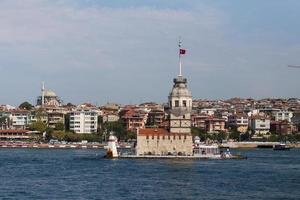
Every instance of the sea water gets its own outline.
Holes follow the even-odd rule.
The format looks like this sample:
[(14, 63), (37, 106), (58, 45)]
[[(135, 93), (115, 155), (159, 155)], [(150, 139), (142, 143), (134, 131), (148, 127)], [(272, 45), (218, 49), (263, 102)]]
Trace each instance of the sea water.
[(55, 149), (0, 149), (0, 199), (105, 199), (109, 200), (122, 199), (228, 199), (300, 199), (300, 149), (294, 149), (287, 151), (274, 151), (270, 149), (235, 150), (249, 158), (241, 160), (151, 160), (144, 159), (138, 160), (115, 159), (111, 160), (102, 158), (105, 152), (101, 150)]

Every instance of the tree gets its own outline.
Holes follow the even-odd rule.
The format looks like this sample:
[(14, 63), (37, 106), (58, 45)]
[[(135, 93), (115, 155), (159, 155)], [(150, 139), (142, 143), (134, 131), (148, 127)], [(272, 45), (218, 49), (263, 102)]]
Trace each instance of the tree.
[(200, 138), (201, 141), (206, 141), (208, 138), (208, 134), (204, 131), (196, 127), (192, 127), (191, 130), (192, 135), (195, 136), (201, 137)]
[(115, 136), (119, 139), (121, 140), (136, 139), (136, 134), (137, 133), (126, 130), (126, 128), (122, 120), (120, 120), (116, 122), (105, 122), (102, 127), (102, 133), (105, 137), (107, 139), (109, 135), (110, 132), (114, 132)]
[(69, 102), (69, 103), (66, 104), (66, 106), (70, 107), (74, 107), (75, 105)]
[(215, 141), (217, 141), (221, 143), (223, 143), (221, 142), (227, 138), (227, 134), (225, 132), (221, 131), (220, 132), (211, 134), (210, 136), (209, 134), (209, 138)]
[(63, 131), (64, 131), (65, 127), (64, 123), (63, 122), (59, 122), (55, 124), (55, 126), (54, 130)]
[(239, 141), (240, 139), (240, 133), (236, 130), (232, 130), (229, 135), (229, 138), (235, 140), (235, 141)]
[(33, 122), (33, 123), (29, 125), (29, 129), (33, 130), (34, 131), (39, 131), (41, 133), (45, 132), (47, 128), (47, 124), (41, 121), (41, 120), (37, 120), (39, 121)]
[(245, 132), (247, 133), (240, 134), (241, 140), (242, 141), (250, 141), (250, 133), (249, 132)]
[(65, 123), (64, 121), (65, 126), (65, 130), (68, 131), (70, 130), (69, 123), (70, 125), (70, 114), (66, 114), (65, 117)]
[(19, 108), (23, 109), (30, 110), (34, 107), (33, 105), (26, 101), (22, 103), (19, 105)]
[(0, 118), (0, 128), (2, 128), (7, 129), (9, 124), (9, 118), (5, 116), (1, 117)]

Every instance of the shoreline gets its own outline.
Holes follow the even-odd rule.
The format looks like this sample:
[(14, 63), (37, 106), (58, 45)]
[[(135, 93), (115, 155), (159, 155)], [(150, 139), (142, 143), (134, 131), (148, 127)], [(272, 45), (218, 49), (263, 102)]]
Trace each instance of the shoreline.
[[(41, 149), (105, 149), (106, 144), (46, 144), (19, 142), (0, 142), (0, 149), (5, 148), (22, 148)], [(256, 149), (265, 148), (273, 148), (274, 144), (279, 144), (279, 142), (229, 142), (227, 143), (223, 143), (219, 144), (219, 148), (240, 149), (251, 149), (258, 148)], [(294, 148), (300, 148), (300, 144), (288, 144), (289, 147)], [(132, 147), (129, 145), (121, 145), (117, 147), (120, 148), (126, 148), (128, 149)]]
[(8, 143), (4, 144), (0, 144), (0, 149), (5, 148), (11, 148), (15, 149), (20, 148), (41, 149), (104, 149), (104, 146), (106, 145), (100, 144), (92, 144), (94, 145), (88, 144), (45, 144), (27, 143), (20, 144), (12, 143), (10, 144)]
[[(239, 149), (257, 148), (259, 149), (262, 148), (272, 148), (276, 145), (281, 143), (279, 142), (226, 142), (228, 143), (223, 143), (219, 144), (219, 147), (222, 148)], [(300, 148), (300, 142), (299, 144), (290, 143), (286, 145), (292, 148)]]

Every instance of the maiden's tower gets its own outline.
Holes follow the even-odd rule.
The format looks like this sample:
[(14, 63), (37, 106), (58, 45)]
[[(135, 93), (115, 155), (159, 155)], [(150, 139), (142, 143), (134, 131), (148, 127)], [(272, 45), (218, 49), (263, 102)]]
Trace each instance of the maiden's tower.
[(183, 77), (182, 70), (181, 57), (185, 54), (186, 50), (181, 47), (181, 42), (179, 42), (179, 75), (173, 80), (174, 84), (168, 98), (169, 110), (169, 129), (155, 128), (149, 128), (139, 129), (137, 132), (137, 142), (136, 151), (137, 155), (192, 155), (193, 151), (193, 145), (191, 131), (191, 120), (192, 100), (192, 96), (190, 92), (187, 87), (187, 79)]

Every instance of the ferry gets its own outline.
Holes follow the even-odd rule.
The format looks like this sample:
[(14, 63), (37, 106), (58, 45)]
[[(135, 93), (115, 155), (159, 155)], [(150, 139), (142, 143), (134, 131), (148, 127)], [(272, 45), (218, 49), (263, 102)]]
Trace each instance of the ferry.
[(224, 152), (221, 150), (220, 150), (218, 145), (216, 144), (208, 145), (204, 144), (200, 144), (202, 145), (196, 145), (193, 150), (193, 156), (199, 158), (201, 158), (206, 159), (204, 158), (211, 159), (220, 159), (233, 158), (237, 156), (231, 154), (229, 148)]

